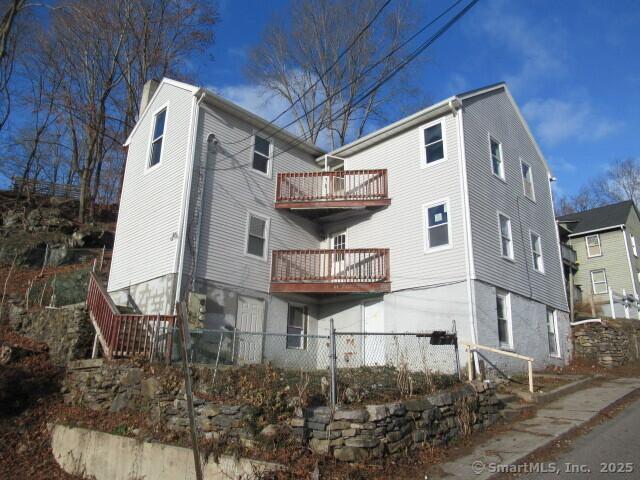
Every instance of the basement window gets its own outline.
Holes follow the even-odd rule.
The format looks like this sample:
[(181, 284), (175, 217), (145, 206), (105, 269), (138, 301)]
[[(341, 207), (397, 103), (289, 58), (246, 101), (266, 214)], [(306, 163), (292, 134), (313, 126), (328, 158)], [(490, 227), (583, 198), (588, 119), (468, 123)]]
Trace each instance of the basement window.
[(510, 296), (509, 292), (498, 290), (496, 293), (496, 303), (498, 327), (498, 338), (500, 347), (505, 348), (512, 348), (513, 344), (512, 344)]
[(547, 307), (547, 327), (549, 348), (549, 352), (551, 356), (559, 357), (558, 337), (557, 322), (557, 314), (556, 310)]
[(306, 306), (291, 305), (291, 303), (288, 308), (286, 349), (306, 349), (306, 338), (307, 320), (308, 314)]

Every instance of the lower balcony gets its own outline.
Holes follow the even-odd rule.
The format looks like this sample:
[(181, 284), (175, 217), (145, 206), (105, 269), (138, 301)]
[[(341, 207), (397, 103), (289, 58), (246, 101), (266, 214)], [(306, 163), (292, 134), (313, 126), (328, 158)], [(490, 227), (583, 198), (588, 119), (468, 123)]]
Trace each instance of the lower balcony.
[(389, 249), (370, 248), (368, 249), (355, 249), (335, 250), (331, 249), (315, 250), (295, 250), (273, 251), (271, 279), (271, 293), (278, 293), (385, 293), (390, 291)]

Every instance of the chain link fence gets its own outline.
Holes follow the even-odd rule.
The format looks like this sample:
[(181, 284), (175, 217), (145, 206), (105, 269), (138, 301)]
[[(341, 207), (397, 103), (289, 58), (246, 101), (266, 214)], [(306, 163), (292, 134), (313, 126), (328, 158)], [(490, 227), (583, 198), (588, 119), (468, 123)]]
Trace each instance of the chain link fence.
[(299, 379), (302, 374), (333, 403), (353, 403), (369, 398), (399, 398), (413, 394), (430, 393), (439, 387), (443, 387), (459, 379), (459, 359), (456, 332), (377, 333), (359, 332), (336, 332), (331, 328), (329, 335), (312, 335), (240, 331), (231, 329), (225, 330), (191, 329), (188, 356), (191, 363), (220, 367), (233, 365), (238, 367), (268, 364), (281, 370), (283, 376)]

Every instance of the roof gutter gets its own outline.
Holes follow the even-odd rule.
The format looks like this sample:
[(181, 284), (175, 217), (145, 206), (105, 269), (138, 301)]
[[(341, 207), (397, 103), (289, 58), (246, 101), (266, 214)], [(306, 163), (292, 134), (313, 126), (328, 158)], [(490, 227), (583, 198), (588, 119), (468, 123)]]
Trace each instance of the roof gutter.
[(578, 233), (571, 234), (570, 233), (569, 238), (573, 238), (582, 236), (594, 233), (623, 228), (626, 226), (623, 224), (619, 224), (621, 225), (616, 225), (605, 227), (600, 228)]

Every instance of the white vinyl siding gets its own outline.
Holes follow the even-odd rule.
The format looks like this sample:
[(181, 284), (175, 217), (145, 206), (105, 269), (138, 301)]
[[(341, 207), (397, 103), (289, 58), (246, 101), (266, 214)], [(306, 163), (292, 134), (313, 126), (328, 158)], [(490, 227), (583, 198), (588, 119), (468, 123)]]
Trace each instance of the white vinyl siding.
[(541, 238), (538, 234), (534, 232), (530, 232), (530, 240), (532, 260), (532, 265), (534, 270), (541, 273), (544, 273), (544, 265), (542, 249)]
[(428, 124), (420, 129), (421, 136), (420, 134), (422, 149), (421, 157), (422, 159), (422, 166), (429, 166), (446, 160), (446, 151), (445, 126), (443, 120), (438, 120), (438, 121)]
[(502, 148), (502, 144), (490, 136), (489, 138), (490, 148), (490, 152), (492, 171), (494, 175), (503, 180), (505, 180), (504, 171), (504, 166)]
[(547, 308), (547, 329), (549, 349), (549, 353), (551, 356), (558, 357), (559, 355), (559, 340), (558, 336), (557, 315), (557, 311), (551, 308)]
[(498, 326), (497, 324), (499, 346), (503, 348), (513, 348), (511, 315), (510, 294), (507, 292), (499, 290), (496, 293), (496, 309)]
[[(194, 97), (191, 91), (164, 83), (159, 86), (153, 99), (132, 135), (129, 142), (111, 268), (109, 276), (108, 290), (113, 291), (162, 277), (176, 272), (181, 222), (186, 170), (185, 166), (189, 160), (190, 123)], [(149, 169), (150, 147), (157, 113), (166, 108), (168, 114), (165, 118), (162, 140), (161, 164)]]
[(257, 257), (264, 260), (266, 256), (268, 241), (268, 231), (269, 219), (249, 212), (247, 226), (246, 253), (251, 256)]
[(425, 247), (426, 251), (433, 251), (450, 248), (450, 225), (448, 201), (444, 200), (424, 207), (425, 223), (425, 233), (426, 243)]
[(501, 256), (508, 259), (513, 260), (514, 258), (513, 241), (511, 225), (511, 220), (505, 214), (498, 213), (498, 218), (500, 238), (500, 246)]
[(587, 250), (587, 256), (591, 258), (592, 257), (597, 257), (602, 255), (602, 249), (601, 242), (599, 233), (594, 235), (589, 235), (585, 237), (585, 239)]
[(523, 192), (526, 197), (535, 202), (535, 194), (533, 178), (533, 172), (531, 166), (527, 163), (521, 160), (520, 159), (523, 188)]
[(606, 269), (597, 270), (591, 271), (592, 291), (595, 294), (604, 294), (608, 293), (608, 285), (606, 273)]
[(307, 334), (307, 316), (308, 318), (307, 307), (303, 306), (289, 304), (288, 308), (287, 325), (287, 331), (286, 348), (291, 349), (306, 349), (306, 338), (302, 336)]

